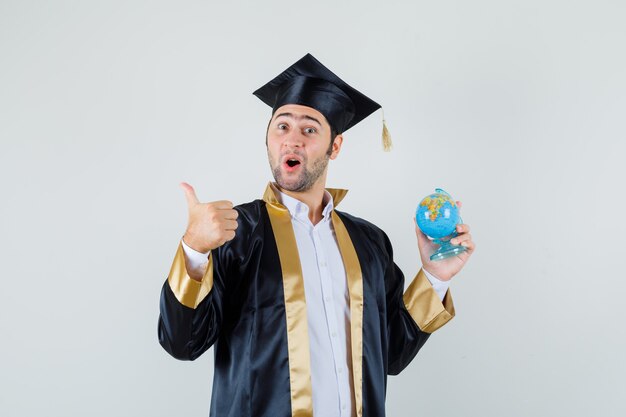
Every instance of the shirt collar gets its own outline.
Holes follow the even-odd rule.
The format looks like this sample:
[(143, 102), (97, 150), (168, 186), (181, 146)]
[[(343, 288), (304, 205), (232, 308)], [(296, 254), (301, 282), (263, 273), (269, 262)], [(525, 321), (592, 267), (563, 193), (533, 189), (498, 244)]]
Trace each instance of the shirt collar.
[[(282, 205), (286, 207), (292, 217), (301, 220), (308, 220), (309, 208), (306, 204), (297, 199), (286, 194), (281, 191), (272, 183), (272, 187), (275, 191), (275, 194)], [(333, 197), (329, 191), (325, 189), (322, 203), (324, 206), (322, 213), (323, 218), (321, 222), (326, 222), (330, 220), (330, 214), (334, 208), (334, 202)]]
[[(266, 188), (263, 196), (263, 200), (268, 204), (273, 205), (278, 205), (284, 207), (275, 195), (279, 192), (272, 182), (269, 182)], [(349, 190), (343, 189), (328, 188), (326, 189), (332, 197), (334, 207), (338, 206), (338, 205), (343, 199)]]

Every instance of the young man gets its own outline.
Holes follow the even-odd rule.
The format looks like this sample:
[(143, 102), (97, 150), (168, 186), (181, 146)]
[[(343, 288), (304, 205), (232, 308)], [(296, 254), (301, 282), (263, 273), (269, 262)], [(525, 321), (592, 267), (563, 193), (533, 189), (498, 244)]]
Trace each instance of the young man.
[(311, 55), (307, 55), (254, 93), (273, 109), (267, 132), (267, 152), (275, 183), (269, 184), (262, 199), (235, 207), (228, 200), (200, 204), (191, 185), (183, 184), (189, 207), (189, 223), (160, 296), (159, 343), (177, 359), (194, 360), (215, 343), (215, 369), (210, 416), (286, 417), (291, 416), (383, 416), (387, 374), (399, 374), (410, 362), (430, 335), (454, 316), (453, 300), (447, 288), (449, 280), (460, 271), (475, 248), (467, 225), (458, 225), (459, 234), (452, 243), (463, 244), (469, 250), (454, 258), (433, 262), (428, 259), (434, 245), (415, 227), (423, 267), (404, 293), (404, 276), (393, 261), (391, 244), (384, 232), (371, 223), (335, 209), (347, 191), (325, 188), (328, 161), (336, 158), (341, 149), (344, 132), (381, 106), (346, 84)]

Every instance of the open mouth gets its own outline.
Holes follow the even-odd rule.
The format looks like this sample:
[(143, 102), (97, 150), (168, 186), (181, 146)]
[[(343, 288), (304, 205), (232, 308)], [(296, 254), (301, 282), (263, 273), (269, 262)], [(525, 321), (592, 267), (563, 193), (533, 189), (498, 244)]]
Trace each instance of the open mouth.
[(299, 169), (299, 167), (302, 163), (302, 159), (299, 155), (295, 154), (291, 153), (293, 154), (285, 155), (283, 158), (283, 163), (285, 168), (287, 172), (294, 172)]

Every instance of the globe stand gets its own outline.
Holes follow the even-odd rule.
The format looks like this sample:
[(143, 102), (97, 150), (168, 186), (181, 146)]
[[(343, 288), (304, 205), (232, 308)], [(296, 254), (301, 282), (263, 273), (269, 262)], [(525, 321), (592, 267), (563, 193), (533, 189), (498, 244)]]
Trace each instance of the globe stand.
[(440, 245), (439, 249), (430, 256), (430, 260), (441, 260), (458, 255), (468, 250), (466, 247), (459, 245), (454, 245), (450, 243), (451, 238), (455, 237), (457, 235), (455, 231), (454, 236), (447, 240), (435, 239), (432, 241), (436, 244)]

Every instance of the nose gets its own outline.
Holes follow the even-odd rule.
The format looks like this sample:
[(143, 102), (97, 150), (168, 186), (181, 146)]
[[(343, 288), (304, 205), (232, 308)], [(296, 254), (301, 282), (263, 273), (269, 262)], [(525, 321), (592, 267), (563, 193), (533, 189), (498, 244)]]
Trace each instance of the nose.
[(283, 143), (283, 147), (299, 148), (299, 147), (303, 146), (303, 136), (298, 129), (292, 129), (285, 135)]

